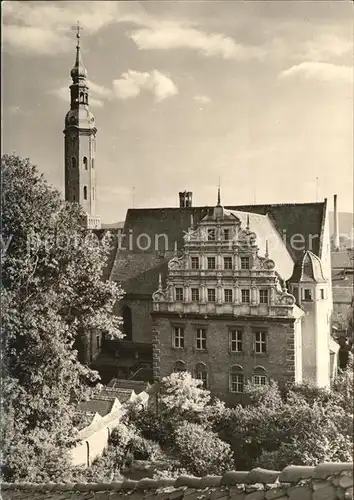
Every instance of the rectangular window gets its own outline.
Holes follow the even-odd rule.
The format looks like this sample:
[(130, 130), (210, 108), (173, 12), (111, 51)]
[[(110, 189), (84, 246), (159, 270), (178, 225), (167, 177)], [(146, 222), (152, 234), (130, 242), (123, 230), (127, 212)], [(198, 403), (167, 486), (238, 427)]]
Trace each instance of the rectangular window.
[(253, 383), (256, 385), (267, 385), (267, 377), (263, 375), (254, 375), (253, 378)]
[(199, 269), (199, 257), (191, 257), (191, 265), (192, 269)]
[(223, 239), (225, 240), (229, 240), (230, 238), (230, 230), (229, 228), (225, 228), (223, 231)]
[(263, 304), (268, 304), (269, 302), (269, 291), (267, 290), (260, 290), (260, 303)]
[(215, 239), (215, 229), (208, 229), (207, 236), (208, 234), (208, 241), (214, 241)]
[(215, 302), (216, 298), (216, 294), (215, 289), (207, 289), (207, 294), (209, 303), (210, 302)]
[(244, 377), (242, 373), (238, 373), (240, 374), (231, 374), (230, 377), (230, 391), (234, 393), (243, 393), (244, 389)]
[(208, 257), (207, 260), (207, 268), (213, 270), (216, 268), (216, 261), (215, 257)]
[(192, 301), (196, 301), (195, 302), (199, 301), (199, 289), (197, 288), (192, 288), (191, 291), (192, 297)]
[(196, 349), (199, 350), (206, 350), (206, 329), (200, 328), (198, 328), (196, 332)]
[(233, 299), (233, 290), (231, 289), (224, 289), (224, 301), (228, 303), (232, 303)]
[(174, 328), (173, 337), (173, 347), (177, 349), (184, 348), (184, 328), (180, 327), (176, 327)]
[(181, 287), (176, 287), (175, 290), (176, 301), (183, 301), (183, 288)]
[(304, 300), (312, 300), (312, 290), (310, 289), (304, 289)]
[(320, 297), (321, 299), (325, 299), (325, 293), (324, 289), (320, 289)]
[(241, 291), (241, 299), (242, 303), (249, 303), (250, 301), (250, 290), (244, 289), (242, 290)]
[(250, 269), (250, 258), (248, 257), (241, 257), (241, 268), (242, 270), (246, 270)]
[(239, 330), (233, 330), (229, 332), (229, 336), (230, 352), (242, 352), (242, 336), (243, 332)]
[(266, 353), (266, 332), (262, 331), (258, 332), (254, 332), (254, 352), (258, 354), (265, 353)]
[(224, 269), (228, 269), (231, 270), (232, 268), (232, 257), (224, 257)]

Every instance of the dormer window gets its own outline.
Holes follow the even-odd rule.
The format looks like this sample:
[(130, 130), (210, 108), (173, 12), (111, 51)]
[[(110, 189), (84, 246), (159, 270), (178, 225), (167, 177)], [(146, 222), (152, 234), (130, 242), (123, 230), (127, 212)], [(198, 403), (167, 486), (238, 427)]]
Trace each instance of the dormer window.
[(208, 237), (208, 241), (215, 241), (215, 230), (214, 228), (210, 228), (207, 233)]
[(223, 239), (227, 241), (230, 239), (230, 230), (229, 228), (225, 228), (223, 231)]

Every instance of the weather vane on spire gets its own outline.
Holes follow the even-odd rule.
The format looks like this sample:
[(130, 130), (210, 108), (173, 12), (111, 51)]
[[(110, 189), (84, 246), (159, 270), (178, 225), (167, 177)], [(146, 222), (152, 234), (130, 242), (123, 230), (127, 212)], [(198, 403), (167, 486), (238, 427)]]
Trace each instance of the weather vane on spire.
[(77, 43), (79, 44), (80, 36), (81, 38), (80, 31), (83, 29), (82, 26), (81, 26), (79, 21), (78, 20), (76, 25), (71, 28), (76, 31), (76, 37), (78, 41)]

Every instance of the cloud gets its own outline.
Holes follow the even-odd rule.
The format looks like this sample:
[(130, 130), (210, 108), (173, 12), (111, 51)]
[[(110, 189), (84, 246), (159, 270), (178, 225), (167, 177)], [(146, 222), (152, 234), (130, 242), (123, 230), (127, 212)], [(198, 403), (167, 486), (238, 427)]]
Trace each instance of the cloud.
[(291, 67), (281, 72), (279, 76), (280, 79), (299, 78), (304, 78), (307, 80), (312, 80), (328, 82), (353, 83), (353, 68), (348, 66), (344, 66), (323, 62), (304, 62)]
[(128, 70), (128, 72), (122, 74), (121, 78), (113, 81), (113, 85), (116, 96), (120, 99), (127, 99), (136, 97), (144, 90), (153, 94), (156, 101), (161, 101), (166, 98), (174, 95), (178, 93), (178, 88), (170, 78), (162, 73), (156, 70), (149, 72), (141, 72), (132, 70)]
[(8, 25), (3, 27), (3, 40), (5, 48), (7, 44), (11, 45), (14, 49), (25, 51), (27, 53), (35, 53), (45, 55), (67, 51), (71, 47), (72, 49), (72, 41), (58, 33), (54, 32), (49, 29), (45, 28), (25, 26)]
[(211, 102), (211, 101), (210, 97), (209, 97), (205, 95), (196, 95), (194, 96), (194, 100), (195, 100), (201, 103), (207, 103)]
[(207, 57), (221, 57), (225, 59), (246, 60), (250, 58), (262, 58), (265, 52), (259, 47), (246, 46), (237, 44), (233, 38), (219, 33), (207, 33), (194, 28), (175, 25), (168, 23), (148, 28), (143, 28), (130, 33), (131, 38), (141, 50), (156, 49), (160, 50), (181, 49), (192, 49)]
[(80, 24), (88, 34), (93, 33), (116, 20), (119, 12), (119, 7), (116, 2), (106, 1), (78, 2), (69, 2), (63, 1), (54, 3), (41, 1), (21, 2), (6, 1), (2, 3), (3, 10), (3, 33), (4, 47), (29, 53), (46, 55), (64, 52), (72, 49), (73, 43), (73, 32), (71, 27), (80, 18)]

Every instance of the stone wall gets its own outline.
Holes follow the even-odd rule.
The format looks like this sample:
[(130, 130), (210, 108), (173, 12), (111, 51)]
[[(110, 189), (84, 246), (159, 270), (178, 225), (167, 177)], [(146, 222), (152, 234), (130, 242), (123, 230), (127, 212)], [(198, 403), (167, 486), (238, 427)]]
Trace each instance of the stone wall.
[[(295, 341), (294, 320), (284, 320), (280, 322), (273, 320), (265, 319), (261, 321), (256, 317), (251, 319), (233, 318), (227, 319), (209, 318), (185, 318), (173, 317), (165, 318), (154, 314), (153, 333), (153, 364), (155, 381), (160, 377), (169, 376), (173, 372), (176, 361), (184, 361), (186, 370), (193, 374), (196, 364), (201, 362), (206, 365), (208, 373), (208, 388), (216, 395), (231, 404), (241, 401), (242, 396), (229, 392), (229, 374), (232, 366), (238, 365), (243, 368), (244, 380), (250, 380), (255, 367), (260, 366), (264, 368), (267, 376), (277, 381), (282, 386), (285, 382), (295, 382)], [(231, 353), (229, 347), (229, 332), (231, 328), (243, 330), (243, 353)], [(267, 331), (267, 353), (257, 355), (253, 351), (253, 333), (258, 329)], [(181, 349), (172, 348), (173, 327), (184, 327), (185, 348)], [(207, 350), (201, 351), (196, 349), (195, 341), (197, 328), (205, 328), (207, 332)]]
[(161, 478), (155, 480), (147, 477), (138, 481), (128, 480), (102, 484), (85, 483), (81, 484), (2, 484), (2, 500), (23, 500), (31, 498), (37, 500), (116, 500), (120, 499), (141, 500), (290, 500), (353, 500), (353, 463), (322, 463), (315, 467), (299, 466), (288, 466), (282, 471), (273, 471), (257, 468), (248, 472), (240, 471), (230, 471), (221, 476), (207, 476), (200, 478), (188, 476), (181, 476), (176, 479)]

